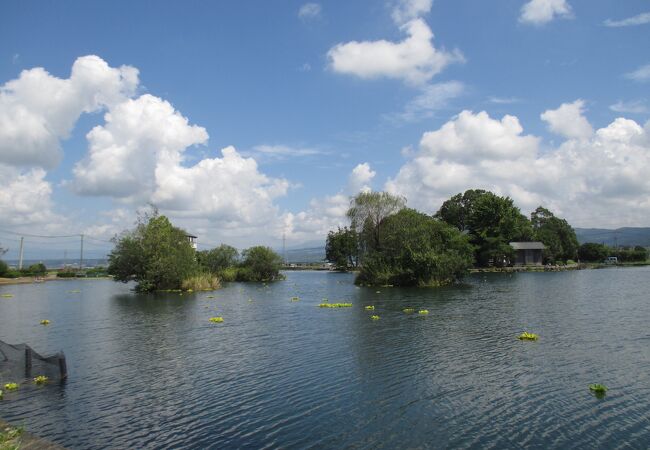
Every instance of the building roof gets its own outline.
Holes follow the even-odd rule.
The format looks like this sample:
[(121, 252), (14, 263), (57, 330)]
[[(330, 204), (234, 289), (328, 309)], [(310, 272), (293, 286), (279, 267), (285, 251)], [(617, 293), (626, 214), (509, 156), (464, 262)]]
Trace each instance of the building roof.
[(518, 250), (543, 250), (545, 247), (543, 243), (541, 242), (510, 242), (509, 244), (513, 249)]

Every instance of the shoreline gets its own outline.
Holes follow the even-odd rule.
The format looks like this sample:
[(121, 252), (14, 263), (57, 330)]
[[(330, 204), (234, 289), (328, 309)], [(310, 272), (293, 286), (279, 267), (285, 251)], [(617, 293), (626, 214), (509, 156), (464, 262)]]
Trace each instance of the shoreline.
[(7, 278), (0, 278), (0, 286), (8, 285), (27, 284), (40, 283), (50, 281), (56, 281), (79, 280), (90, 280), (109, 279), (113, 278), (109, 276), (103, 277), (57, 277), (56, 274), (49, 274), (44, 277), (29, 277)]

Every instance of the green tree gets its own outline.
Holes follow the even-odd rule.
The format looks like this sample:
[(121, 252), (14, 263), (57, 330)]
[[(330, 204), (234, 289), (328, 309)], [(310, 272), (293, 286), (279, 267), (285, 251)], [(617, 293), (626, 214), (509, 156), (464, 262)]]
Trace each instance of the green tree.
[(45, 265), (42, 263), (37, 263), (29, 266), (25, 271), (32, 275), (37, 275), (39, 276), (44, 275), (47, 273), (47, 269)]
[(209, 272), (215, 274), (217, 274), (227, 268), (233, 267), (238, 263), (239, 253), (234, 247), (224, 244), (210, 250), (206, 250), (197, 252), (197, 260), (200, 266)]
[(346, 271), (351, 267), (357, 267), (359, 258), (359, 245), (357, 232), (353, 229), (345, 227), (341, 230), (340, 226), (337, 231), (329, 231), (326, 242), (326, 259), (330, 262), (334, 263), (338, 270)]
[(594, 262), (602, 262), (605, 258), (609, 256), (609, 248), (603, 244), (593, 243), (584, 243), (579, 247), (578, 252), (579, 257), (581, 261)]
[(550, 262), (554, 262), (558, 260), (567, 260), (576, 258), (579, 245), (574, 229), (570, 226), (566, 220), (558, 218), (549, 210), (540, 206), (531, 215), (531, 223), (534, 230), (536, 239), (542, 242), (546, 247), (544, 254), (545, 259)]
[(461, 231), (467, 231), (469, 228), (469, 221), (473, 214), (476, 200), (489, 192), (478, 189), (472, 189), (464, 192), (463, 194), (459, 193), (444, 202), (436, 214), (435, 217), (457, 228)]
[(4, 261), (0, 260), (0, 277), (4, 277), (9, 271), (9, 267), (8, 266)]
[(513, 250), (508, 244), (513, 241), (532, 241), (534, 234), (530, 222), (520, 211), (509, 197), (501, 197), (489, 192), (480, 195), (473, 203), (473, 210), (467, 221), (469, 234), (471, 243), (476, 246), (476, 260), (479, 265), (484, 266), (488, 265), (490, 261), (497, 266), (501, 266), (511, 259), (513, 255)]
[(404, 209), (385, 218), (380, 225), (380, 240), (377, 250), (373, 250), (363, 262), (357, 282), (361, 284), (415, 286), (437, 286), (451, 283), (461, 278), (472, 264), (472, 248), (466, 236), (452, 226), (412, 209)]
[(369, 251), (377, 249), (380, 242), (380, 226), (383, 220), (405, 208), (406, 200), (404, 197), (393, 195), (386, 192), (362, 192), (351, 200), (349, 209), (347, 215), (351, 222), (351, 227), (359, 233), (362, 254)]
[(159, 216), (156, 211), (140, 217), (134, 230), (126, 232), (114, 239), (115, 247), (109, 255), (109, 262), (108, 273), (114, 276), (115, 280), (125, 282), (133, 280), (138, 283), (137, 289), (141, 291), (148, 291), (164, 289), (180, 289), (184, 280), (198, 273), (198, 268), (195, 252), (189, 242), (185, 231), (172, 225), (170, 221), (164, 216)]
[(237, 274), (237, 281), (273, 281), (284, 278), (280, 272), (283, 261), (281, 256), (268, 247), (260, 246), (256, 246), (242, 251), (242, 261)]

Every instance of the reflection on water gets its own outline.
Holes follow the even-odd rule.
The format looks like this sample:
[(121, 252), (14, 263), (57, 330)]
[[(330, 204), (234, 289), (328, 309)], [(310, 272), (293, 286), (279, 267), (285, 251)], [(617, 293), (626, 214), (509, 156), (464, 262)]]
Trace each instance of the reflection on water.
[[(70, 448), (348, 448), (522, 448), (647, 448), (650, 444), (650, 332), (647, 325), (650, 314), (650, 269), (638, 268), (558, 273), (476, 274), (462, 285), (436, 289), (356, 288), (351, 274), (289, 272), (286, 281), (269, 285), (233, 283), (213, 293), (137, 295), (128, 286), (110, 281), (71, 281), (0, 287), (15, 297), (0, 299), (0, 339), (13, 343), (26, 342), (41, 353), (66, 352), (70, 376), (66, 384), (37, 388), (28, 384), (0, 401), (0, 416)], [(315, 306), (325, 298), (332, 302), (352, 302), (353, 308), (322, 309)], [(598, 382), (611, 388), (603, 399), (596, 398), (587, 387)], [(538, 342), (522, 342), (515, 338), (524, 330), (540, 334)], [(405, 307), (428, 309), (430, 315), (404, 314)], [(224, 316), (224, 323), (209, 323), (212, 316)], [(45, 317), (52, 322), (47, 328), (38, 324)]]

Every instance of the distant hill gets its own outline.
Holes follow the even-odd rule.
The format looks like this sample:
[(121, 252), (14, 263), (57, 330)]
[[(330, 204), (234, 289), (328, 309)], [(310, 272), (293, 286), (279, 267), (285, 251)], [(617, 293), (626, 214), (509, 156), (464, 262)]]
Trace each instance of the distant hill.
[(609, 229), (583, 228), (574, 228), (580, 245), (587, 242), (603, 243), (610, 246), (638, 246), (650, 247), (650, 227), (641, 228), (625, 227), (613, 230)]
[(320, 247), (302, 248), (295, 248), (286, 250), (286, 261), (289, 263), (310, 263), (323, 262), (325, 259), (325, 247), (319, 246)]

